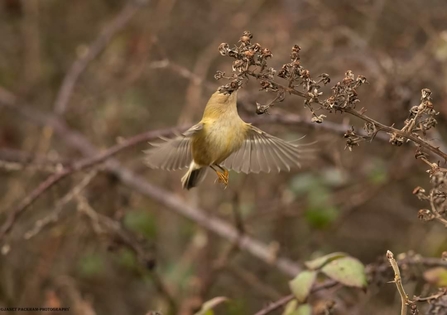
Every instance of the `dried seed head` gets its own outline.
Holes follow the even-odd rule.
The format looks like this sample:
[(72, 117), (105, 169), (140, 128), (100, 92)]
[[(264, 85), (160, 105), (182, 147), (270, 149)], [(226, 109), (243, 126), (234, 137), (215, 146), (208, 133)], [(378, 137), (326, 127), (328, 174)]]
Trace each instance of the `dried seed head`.
[(421, 90), (421, 96), (422, 94), (421, 99), (423, 101), (427, 101), (431, 99), (431, 97), (432, 93), (430, 89), (426, 88), (425, 88)]
[(322, 123), (326, 117), (325, 115), (321, 114), (321, 115), (315, 116), (314, 115), (311, 119), (312, 122), (318, 123)]
[(367, 81), (365, 76), (361, 75), (360, 74), (357, 78), (357, 82), (360, 84), (366, 84), (364, 83), (368, 84), (368, 81)]
[(229, 50), (229, 45), (226, 43), (222, 43), (218, 46), (218, 50), (219, 52), (222, 56), (226, 56), (228, 54)]
[(263, 48), (261, 53), (262, 55), (265, 59), (273, 57), (272, 56), (272, 55), (271, 51), (267, 48)]
[(262, 48), (262, 46), (258, 43), (257, 43), (253, 45), (252, 49), (255, 53), (259, 52)]
[(218, 80), (222, 79), (225, 75), (225, 72), (221, 71), (217, 71), (215, 75), (214, 76), (215, 79)]
[(419, 195), (417, 194), (423, 193), (421, 194), (425, 193), (425, 189), (419, 186), (418, 186), (415, 188), (414, 189), (412, 193), (415, 195)]
[(431, 212), (430, 210), (426, 209), (420, 209), (418, 212), (418, 219), (425, 221), (428, 221), (433, 220), (434, 216)]
[(329, 83), (330, 83), (330, 78), (328, 74), (324, 73), (323, 73), (318, 76), (321, 78), (320, 81), (321, 82), (325, 85)]

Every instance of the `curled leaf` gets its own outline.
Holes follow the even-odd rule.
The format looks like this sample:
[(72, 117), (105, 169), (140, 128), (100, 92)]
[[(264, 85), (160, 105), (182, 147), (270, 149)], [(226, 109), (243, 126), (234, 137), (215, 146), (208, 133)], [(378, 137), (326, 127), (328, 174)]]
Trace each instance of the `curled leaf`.
[(320, 269), (325, 265), (330, 262), (334, 260), (348, 256), (346, 253), (340, 252), (335, 252), (318, 258), (311, 261), (305, 262), (306, 267), (309, 269), (313, 270)]
[(290, 289), (296, 298), (300, 303), (304, 302), (307, 298), (315, 281), (317, 273), (316, 271), (303, 271), (298, 274), (294, 279), (289, 282)]

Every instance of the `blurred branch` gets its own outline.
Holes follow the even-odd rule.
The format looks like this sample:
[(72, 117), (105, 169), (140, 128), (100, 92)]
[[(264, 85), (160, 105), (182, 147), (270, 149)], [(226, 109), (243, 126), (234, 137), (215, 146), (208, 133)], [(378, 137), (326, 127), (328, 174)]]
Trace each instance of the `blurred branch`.
[[(215, 283), (219, 275), (228, 267), (230, 260), (234, 259), (235, 255), (239, 252), (239, 243), (242, 239), (245, 233), (245, 229), (242, 216), (240, 212), (240, 200), (238, 192), (234, 192), (232, 203), (232, 207), (234, 220), (234, 226), (239, 234), (236, 242), (232, 243), (231, 245), (222, 252), (212, 265), (212, 267), (210, 271), (202, 277), (203, 279), (199, 293), (199, 297), (204, 300), (207, 294)], [(274, 260), (274, 255), (271, 255)]]
[(45, 155), (41, 155), (33, 154), (19, 150), (7, 148), (0, 148), (0, 160), (7, 162), (11, 162), (18, 163), (25, 165), (32, 163), (33, 164), (35, 163), (40, 165), (57, 167), (57, 164), (67, 164), (70, 162), (67, 160), (50, 158)]
[(141, 1), (129, 1), (112, 21), (110, 21), (96, 39), (86, 48), (85, 53), (80, 56), (72, 65), (65, 76), (55, 101), (54, 106), (54, 112), (58, 115), (63, 115), (67, 108), (70, 97), (77, 82), (80, 76), (85, 70), (90, 62), (96, 58), (107, 46), (115, 34), (125, 27), (125, 26), (139, 10), (141, 6)]
[(98, 171), (96, 170), (92, 170), (76, 185), (63, 197), (55, 203), (54, 209), (49, 215), (42, 219), (36, 221), (33, 228), (29, 231), (24, 234), (24, 239), (29, 239), (33, 237), (39, 233), (44, 227), (51, 223), (55, 222), (59, 219), (60, 215), (63, 210), (65, 205), (69, 203), (74, 198), (80, 194), (93, 179), (97, 175)]
[[(249, 24), (253, 16), (257, 13), (266, 0), (253, 0), (255, 1), (242, 2), (235, 12), (231, 12), (229, 22), (220, 24), (222, 25), (221, 30), (213, 36), (213, 40), (203, 49), (197, 57), (192, 73), (201, 79), (205, 78), (213, 61), (217, 57), (216, 48), (220, 43), (220, 38), (239, 30), (245, 28), (246, 25)], [(180, 124), (191, 123), (197, 108), (201, 104), (200, 100), (202, 92), (202, 86), (193, 81), (191, 81), (186, 91), (186, 103), (182, 110), (178, 123)], [(222, 13), (218, 15), (223, 21), (226, 18), (222, 11)]]
[(20, 170), (37, 171), (50, 172), (52, 173), (57, 171), (58, 169), (58, 165), (42, 164), (28, 164), (16, 162), (12, 162), (1, 160), (1, 157), (0, 159), (0, 169), (3, 169), (7, 171), (22, 171)]
[(40, 18), (39, 11), (39, 0), (31, 0), (29, 1), (22, 1), (23, 11), (22, 33), (24, 46), (23, 53), (23, 78), (25, 89), (31, 87), (37, 83), (41, 74), (42, 65), (41, 56), (41, 40), (39, 22)]
[(15, 96), (0, 87), (0, 104), (16, 110), (25, 117), (40, 124), (52, 126), (59, 137), (69, 146), (76, 149), (86, 156), (93, 156), (80, 160), (49, 177), (19, 203), (19, 205), (9, 211), (9, 216), (0, 229), (0, 240), (4, 238), (20, 215), (38, 198), (48, 189), (56, 183), (74, 172), (87, 168), (104, 161), (105, 159), (110, 158), (105, 164), (105, 169), (114, 174), (123, 184), (171, 209), (181, 215), (193, 221), (208, 230), (233, 243), (238, 242), (240, 249), (246, 251), (268, 264), (272, 264), (287, 275), (294, 276), (302, 269), (295, 263), (287, 258), (278, 258), (272, 259), (272, 253), (268, 246), (246, 235), (239, 239), (240, 233), (233, 227), (221, 219), (209, 216), (202, 210), (187, 204), (184, 200), (169, 192), (153, 185), (126, 168), (121, 166), (119, 162), (109, 157), (124, 149), (142, 141), (147, 141), (150, 136), (154, 138), (174, 132), (177, 128), (172, 128), (161, 131), (157, 130), (138, 135), (102, 153), (97, 150), (82, 134), (70, 129), (62, 122), (54, 116), (45, 114), (32, 108), (17, 105)]
[(247, 270), (234, 264), (229, 264), (228, 269), (233, 275), (236, 279), (245, 283), (251, 287), (255, 291), (269, 299), (275, 300), (281, 298), (279, 292), (272, 287), (265, 283), (263, 279), (262, 280), (255, 274), (249, 270)]
[(77, 195), (78, 207), (79, 211), (86, 215), (89, 219), (95, 232), (100, 236), (104, 234), (108, 235), (113, 243), (117, 245), (123, 246), (131, 250), (136, 256), (139, 262), (142, 263), (145, 269), (150, 270), (150, 276), (154, 282), (157, 289), (161, 296), (163, 296), (169, 304), (171, 308), (170, 314), (176, 314), (178, 307), (174, 297), (154, 268), (156, 263), (154, 255), (152, 251), (140, 243), (139, 240), (135, 239), (132, 234), (125, 230), (121, 224), (121, 223), (95, 211), (86, 198), (81, 195)]
[(88, 218), (95, 232), (99, 235), (105, 234), (111, 237), (111, 239), (115, 244), (125, 246), (135, 253), (140, 263), (142, 263), (147, 269), (151, 270), (155, 266), (155, 262), (153, 253), (143, 246), (125, 230), (120, 222), (95, 211), (86, 198), (82, 195), (77, 195), (76, 197), (78, 204), (78, 210)]
[[(29, 106), (21, 105), (16, 105), (17, 99), (13, 94), (4, 89), (0, 88), (0, 105), (13, 109), (24, 116), (40, 124), (51, 127), (70, 145), (76, 148), (86, 155), (92, 155), (94, 156), (85, 158), (63, 168), (60, 172), (52, 174), (16, 206), (10, 211), (7, 219), (0, 229), (0, 241), (9, 232), (17, 218), (41, 195), (55, 184), (72, 173), (88, 168), (102, 162), (121, 151), (125, 149), (146, 141), (154, 139), (161, 136), (167, 136), (178, 130), (186, 129), (187, 127), (177, 127), (146, 132), (132, 137), (109, 149), (101, 153), (97, 153), (97, 150), (79, 133), (68, 128), (65, 123), (56, 118), (54, 115), (42, 113)], [(334, 123), (332, 124), (328, 123), (316, 125), (307, 121), (296, 115), (269, 115), (271, 116), (253, 119), (251, 122), (271, 121), (292, 124), (303, 124), (316, 128), (320, 128), (341, 133), (345, 133), (346, 128)]]
[[(124, 149), (135, 145), (141, 142), (156, 138), (162, 136), (166, 136), (173, 133), (172, 132), (178, 128), (170, 128), (168, 129), (152, 131), (135, 136), (109, 149), (102, 153), (97, 154), (92, 157), (87, 157), (67, 166), (60, 171), (51, 175), (22, 200), (17, 206), (8, 211), (8, 216), (5, 222), (0, 229), (0, 240), (4, 238), (11, 229), (14, 223), (25, 210), (46, 191), (58, 182), (68, 176), (74, 173), (93, 166), (102, 162), (113, 155), (116, 154)], [(68, 136), (71, 140), (73, 145), (78, 143), (79, 140), (78, 135), (75, 136), (68, 132)], [(85, 143), (84, 148), (85, 151), (90, 151), (92, 146), (90, 143)], [(75, 143), (72, 139), (77, 139)], [(66, 129), (62, 129), (66, 133)]]

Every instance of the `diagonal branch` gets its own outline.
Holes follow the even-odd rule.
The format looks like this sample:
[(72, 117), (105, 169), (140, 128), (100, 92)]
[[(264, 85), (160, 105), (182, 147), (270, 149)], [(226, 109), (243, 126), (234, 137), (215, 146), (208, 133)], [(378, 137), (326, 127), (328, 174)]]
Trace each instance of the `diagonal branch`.
[[(8, 234), (16, 220), (24, 213), (27, 208), (31, 205), (45, 192), (57, 183), (66, 177), (76, 172), (86, 169), (102, 162), (113, 155), (127, 148), (148, 140), (157, 138), (161, 136), (169, 136), (176, 128), (167, 128), (169, 129), (151, 131), (135, 136), (122, 143), (112, 147), (104, 152), (96, 154), (92, 157), (87, 157), (67, 166), (60, 171), (51, 175), (39, 185), (16, 206), (8, 211), (8, 216), (5, 222), (0, 229), (0, 240), (4, 238)], [(70, 137), (73, 145), (79, 143), (79, 138)], [(84, 151), (90, 151), (92, 146), (90, 143), (89, 145), (84, 147)], [(72, 141), (77, 138), (76, 142)]]
[[(147, 197), (151, 198), (175, 212), (232, 243), (238, 243), (240, 249), (249, 253), (260, 260), (273, 265), (285, 274), (295, 276), (301, 269), (299, 265), (289, 259), (280, 257), (273, 257), (269, 246), (247, 235), (241, 237), (237, 229), (223, 220), (209, 215), (203, 210), (188, 204), (184, 200), (165, 190), (149, 183), (142, 177), (137, 175), (130, 170), (120, 165), (118, 161), (109, 157), (124, 149), (139, 142), (148, 140), (148, 134), (154, 133), (150, 136), (157, 137), (165, 135), (159, 130), (135, 136), (132, 141), (124, 142), (102, 153), (81, 134), (67, 127), (63, 122), (51, 115), (48, 115), (34, 109), (17, 105), (15, 96), (4, 90), (0, 89), (0, 104), (16, 110), (25, 117), (42, 125), (49, 125), (54, 128), (56, 134), (69, 146), (76, 149), (86, 156), (93, 156), (81, 160), (65, 168), (60, 172), (49, 177), (42, 183), (15, 208), (10, 211), (10, 215), (0, 229), (0, 239), (4, 238), (12, 228), (15, 221), (31, 204), (49, 188), (62, 179), (75, 172), (97, 164), (109, 158), (105, 163), (105, 169), (113, 174), (125, 185)], [(164, 129), (165, 134), (172, 133), (173, 129)]]
[(63, 115), (66, 110), (70, 98), (74, 88), (80, 76), (85, 70), (90, 62), (96, 58), (106, 47), (117, 32), (124, 28), (124, 27), (138, 11), (140, 7), (136, 2), (131, 1), (131, 2), (124, 6), (117, 16), (109, 23), (99, 35), (88, 47), (85, 54), (81, 56), (74, 62), (64, 78), (55, 101), (54, 108), (54, 112), (58, 115)]

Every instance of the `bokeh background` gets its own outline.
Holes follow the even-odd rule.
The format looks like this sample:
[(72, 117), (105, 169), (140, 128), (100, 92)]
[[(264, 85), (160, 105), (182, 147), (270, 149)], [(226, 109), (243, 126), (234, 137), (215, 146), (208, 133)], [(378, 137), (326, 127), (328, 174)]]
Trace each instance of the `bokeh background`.
[[(348, 69), (365, 76), (370, 84), (359, 89), (359, 98), (368, 115), (383, 123), (401, 128), (411, 106), (418, 104), (422, 87), (432, 89), (439, 126), (426, 137), (441, 148), (446, 139), (447, 95), (447, 3), (443, 0), (354, 1), (308, 0), (139, 1), (133, 2), (121, 0), (73, 1), (3, 0), (0, 4), (0, 210), (2, 219), (50, 174), (55, 163), (70, 163), (90, 154), (72, 144), (81, 136), (101, 151), (142, 132), (198, 122), (208, 98), (221, 83), (212, 78), (217, 70), (231, 72), (231, 60), (218, 55), (217, 46), (224, 41), (235, 45), (244, 30), (252, 31), (254, 40), (274, 53), (269, 65), (278, 69), (289, 60), (290, 49), (294, 43), (302, 47), (301, 63), (315, 77), (323, 72), (330, 74), (333, 84), (342, 79)], [(72, 174), (44, 193), (15, 223), (11, 232), (2, 241), (0, 264), (0, 306), (70, 306), (72, 314), (145, 314), (155, 309), (165, 314), (190, 314), (205, 301), (216, 296), (226, 296), (232, 300), (216, 309), (217, 314), (251, 314), (290, 292), (287, 283), (293, 276), (248, 253), (196, 222), (163, 203), (122, 182), (120, 177), (100, 169), (96, 175), (87, 170)], [(255, 117), (256, 102), (266, 102), (275, 96), (261, 91), (253, 79), (241, 91), (239, 113), (269, 133), (289, 140), (306, 135), (304, 142), (318, 141), (316, 157), (290, 173), (249, 175), (230, 173), (230, 186), (225, 191), (210, 174), (201, 188), (182, 192), (180, 181), (183, 172), (165, 172), (145, 168), (142, 151), (150, 146), (144, 142), (121, 151), (117, 157), (122, 166), (138, 175), (168, 196), (226, 223), (263, 243), (273, 254), (288, 258), (300, 265), (313, 257), (337, 251), (346, 252), (367, 264), (377, 261), (389, 249), (397, 253), (411, 250), (428, 257), (441, 255), (447, 240), (444, 227), (438, 223), (418, 221), (417, 210), (426, 206), (411, 194), (415, 186), (430, 186), (425, 165), (415, 159), (413, 146), (392, 147), (383, 136), (347, 151), (342, 131), (353, 125), (360, 130), (363, 123), (347, 115), (329, 114), (322, 127), (314, 126), (301, 98), (291, 96), (271, 110), (272, 115), (301, 117), (304, 123), (274, 123), (270, 117)], [(362, 292), (354, 290), (321, 292), (321, 300), (337, 299), (338, 314), (396, 314), (400, 300), (394, 286), (385, 284)], [(107, 218), (149, 254), (151, 262), (144, 264), (134, 252), (100, 229)], [(89, 182), (78, 196), (65, 203), (60, 199), (87, 178)], [(39, 115), (66, 123), (64, 131), (42, 122)], [(60, 96), (64, 80), (74, 80), (69, 94)], [(415, 283), (409, 285), (409, 293), (422, 293)], [(36, 221), (53, 218), (39, 230)], [(15, 106), (2, 106), (13, 94)], [(16, 108), (22, 105), (31, 110), (30, 116)], [(82, 200), (89, 205), (90, 215), (82, 207)]]

